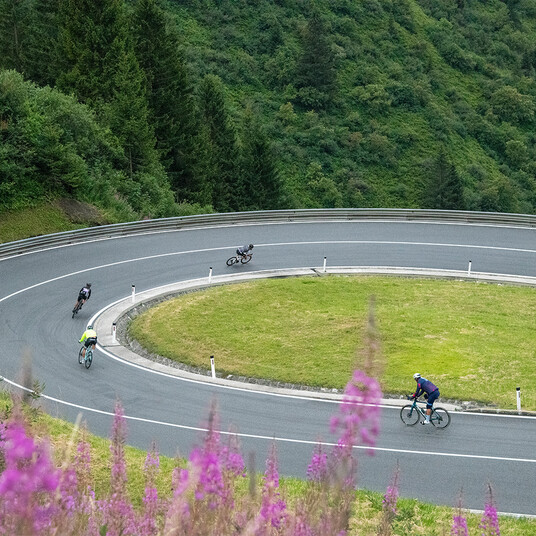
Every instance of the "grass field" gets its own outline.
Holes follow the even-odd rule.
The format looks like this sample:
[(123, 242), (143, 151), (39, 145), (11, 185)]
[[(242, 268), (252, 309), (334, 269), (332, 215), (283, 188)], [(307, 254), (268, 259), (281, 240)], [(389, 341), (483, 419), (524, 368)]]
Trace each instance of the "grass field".
[(508, 408), (516, 407), (516, 386), (521, 388), (523, 409), (536, 410), (535, 309), (536, 289), (474, 282), (366, 276), (329, 276), (280, 279), (273, 279), (219, 287), (169, 300), (137, 317), (130, 326), (130, 334), (150, 351), (187, 364), (209, 368), (209, 356), (214, 355), (217, 372), (318, 386), (342, 388), (348, 380), (351, 372), (359, 364), (370, 298), (375, 297), (375, 317), (381, 340), (383, 364), (380, 380), (385, 394), (406, 394), (414, 389), (413, 373), (419, 371), (439, 386), (442, 398), (476, 401)]
[(62, 211), (48, 204), (44, 204), (39, 206), (17, 211), (7, 212), (0, 214), (0, 243), (14, 241), (41, 235), (71, 230), (86, 226), (81, 224), (77, 225), (71, 223)]

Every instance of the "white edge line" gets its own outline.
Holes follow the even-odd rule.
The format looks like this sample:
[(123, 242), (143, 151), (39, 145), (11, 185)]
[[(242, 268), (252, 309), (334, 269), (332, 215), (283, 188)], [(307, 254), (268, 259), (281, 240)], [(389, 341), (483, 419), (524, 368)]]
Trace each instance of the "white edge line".
[[(364, 450), (370, 453), (375, 452), (387, 452), (416, 455), (420, 455), (461, 458), (502, 461), (521, 463), (536, 463), (536, 459), (503, 457), (441, 452), (436, 452), (378, 447), (365, 446), (357, 445), (352, 448), (359, 450)], [(219, 431), (220, 434), (252, 439), (267, 440), (308, 445), (316, 445), (320, 443), (324, 446), (337, 446), (337, 443), (307, 440), (242, 433), (226, 431)], [(194, 431), (206, 432), (209, 429), (204, 428), (165, 422), (144, 418), (124, 415), (125, 419), (129, 420)], [(68, 402), (41, 393), (39, 396), (56, 403), (65, 405), (86, 411), (108, 416), (114, 417), (114, 413), (112, 412), (91, 408)], [(10, 380), (4, 378), (5, 382), (29, 393), (35, 393), (32, 389), (27, 388)]]

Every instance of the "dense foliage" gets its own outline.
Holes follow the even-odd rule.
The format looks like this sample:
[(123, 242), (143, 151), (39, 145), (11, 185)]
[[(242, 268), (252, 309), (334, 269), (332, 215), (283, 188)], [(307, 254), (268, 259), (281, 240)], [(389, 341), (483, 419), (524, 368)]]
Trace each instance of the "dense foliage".
[[(536, 102), (536, 4), (529, 0), (147, 0), (0, 0), (0, 105), (0, 208), (23, 206), (42, 196), (69, 195), (106, 204), (120, 203), (132, 214), (152, 216), (177, 213), (176, 203), (189, 203), (220, 211), (294, 207), (390, 206), (528, 212), (536, 212), (536, 154), (534, 133)], [(81, 140), (76, 128), (82, 124), (92, 133)]]

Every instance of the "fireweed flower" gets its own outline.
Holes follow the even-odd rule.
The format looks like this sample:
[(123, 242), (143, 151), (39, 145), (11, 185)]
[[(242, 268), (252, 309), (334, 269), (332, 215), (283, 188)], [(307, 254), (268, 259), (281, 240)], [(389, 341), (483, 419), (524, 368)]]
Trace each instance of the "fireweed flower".
[(60, 472), (53, 465), (46, 444), (36, 444), (32, 438), (26, 435), (23, 424), (16, 421), (11, 421), (4, 430), (4, 439), (3, 450), (5, 462), (5, 469), (0, 476), (0, 526), (4, 531), (18, 533), (22, 530), (39, 532), (42, 528), (49, 525), (54, 512), (53, 503), (54, 493), (58, 487), (60, 479)]
[(257, 518), (255, 534), (259, 536), (267, 533), (270, 526), (277, 529), (281, 528), (286, 516), (286, 503), (280, 498), (279, 487), (279, 478), (275, 445), (272, 445), (271, 451), (266, 463), (266, 469), (264, 477), (261, 506), (260, 511)]
[(322, 446), (319, 442), (315, 447), (310, 463), (307, 469), (307, 476), (310, 481), (320, 483), (325, 479), (327, 470), (327, 454), (323, 451)]
[(145, 495), (143, 499), (144, 507), (144, 512), (137, 529), (137, 536), (153, 536), (158, 533), (158, 529), (156, 519), (159, 507), (158, 494), (155, 484), (160, 464), (159, 456), (155, 445), (153, 444), (151, 451), (147, 453), (144, 469), (146, 483), (145, 484)]
[(111, 481), (111, 496), (107, 499), (99, 501), (98, 505), (100, 513), (103, 519), (103, 524), (107, 524), (107, 536), (117, 536), (135, 533), (133, 508), (126, 494), (126, 486), (127, 480), (124, 447), (126, 440), (126, 422), (124, 416), (124, 411), (121, 404), (117, 401), (114, 416), (110, 449), (112, 456)]
[(491, 485), (488, 485), (488, 498), (486, 503), (484, 512), (480, 522), (479, 527), (482, 531), (482, 536), (500, 536), (500, 531), (498, 518), (497, 511), (494, 505), (493, 495), (493, 491)]
[(468, 536), (468, 531), (467, 522), (465, 517), (459, 513), (459, 515), (453, 515), (453, 522), (451, 528), (451, 536)]
[(382, 393), (378, 382), (361, 371), (355, 369), (351, 381), (346, 385), (342, 402), (340, 406), (340, 414), (332, 418), (330, 423), (332, 434), (340, 429), (342, 431), (339, 443), (343, 448), (351, 451), (353, 446), (361, 444), (373, 447), (379, 433), (380, 405)]

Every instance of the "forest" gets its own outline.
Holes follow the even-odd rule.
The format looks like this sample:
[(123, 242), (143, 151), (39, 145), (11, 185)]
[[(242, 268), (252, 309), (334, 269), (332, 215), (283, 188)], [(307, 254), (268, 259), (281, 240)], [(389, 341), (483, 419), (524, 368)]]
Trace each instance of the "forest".
[(536, 213), (536, 2), (527, 0), (0, 0), (0, 211), (15, 210), (60, 197), (77, 199), (99, 206), (115, 221), (199, 213), (289, 208), (372, 207), (427, 208)]

